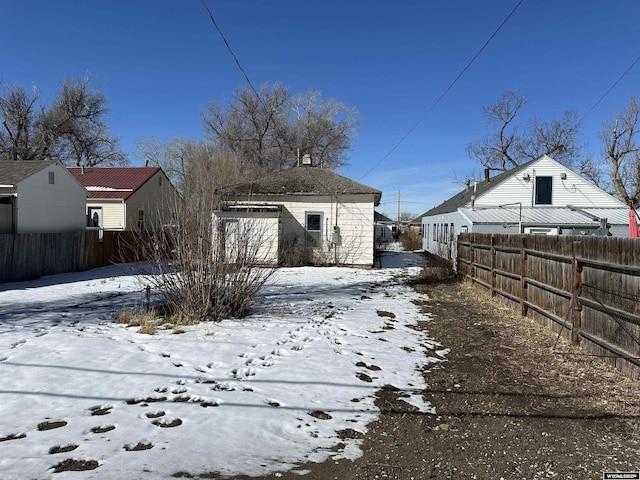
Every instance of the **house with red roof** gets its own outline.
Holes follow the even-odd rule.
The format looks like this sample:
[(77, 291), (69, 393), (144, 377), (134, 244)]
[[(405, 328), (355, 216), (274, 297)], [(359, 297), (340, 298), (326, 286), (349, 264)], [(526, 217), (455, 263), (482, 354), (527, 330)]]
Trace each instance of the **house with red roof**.
[(69, 167), (69, 171), (86, 189), (89, 193), (86, 203), (87, 227), (98, 227), (108, 230), (145, 230), (158, 228), (169, 221), (171, 210), (179, 199), (179, 195), (167, 176), (160, 167)]

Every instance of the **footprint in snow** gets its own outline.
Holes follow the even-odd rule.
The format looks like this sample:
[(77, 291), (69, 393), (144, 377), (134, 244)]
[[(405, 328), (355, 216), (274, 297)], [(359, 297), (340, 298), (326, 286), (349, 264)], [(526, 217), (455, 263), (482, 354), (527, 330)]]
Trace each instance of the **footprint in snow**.
[(172, 420), (171, 421), (163, 419), (159, 419), (155, 420), (151, 423), (162, 428), (171, 428), (176, 427), (182, 425), (182, 420), (178, 418)]
[(46, 421), (42, 422), (37, 425), (37, 430), (40, 431), (44, 431), (59, 428), (66, 426), (68, 422), (64, 420), (58, 420), (56, 421)]
[(255, 368), (236, 368), (238, 369), (233, 369), (231, 372), (233, 377), (241, 380), (253, 376), (255, 376), (257, 372)]
[(284, 356), (288, 355), (288, 354), (287, 350), (281, 349), (276, 349), (271, 352), (271, 355), (278, 356)]
[(65, 459), (65, 460), (56, 465), (52, 467), (54, 473), (60, 473), (66, 471), (83, 471), (94, 470), (100, 466), (97, 460), (85, 460), (69, 459)]
[(91, 432), (97, 434), (101, 433), (105, 433), (115, 429), (116, 427), (113, 425), (99, 425), (101, 426), (97, 426), (90, 429)]
[(98, 416), (110, 414), (113, 407), (114, 406), (108, 405), (102, 405), (98, 406), (95, 406), (90, 408), (91, 414), (93, 416)]
[(0, 436), (0, 442), (2, 442), (19, 439), (26, 438), (26, 434), (24, 433), (14, 433), (6, 435)]
[(159, 411), (149, 412), (148, 412), (144, 415), (148, 418), (153, 419), (159, 418), (165, 415), (165, 412), (160, 410)]
[(153, 444), (152, 443), (148, 443), (138, 442), (138, 443), (134, 445), (130, 444), (126, 444), (123, 448), (127, 451), (138, 451), (147, 450), (153, 448)]
[(65, 453), (75, 450), (79, 446), (76, 444), (67, 444), (63, 445), (58, 445), (50, 448), (48, 453), (50, 454), (54, 454)]
[(22, 345), (26, 343), (27, 341), (28, 340), (24, 339), (16, 342), (11, 345), (11, 348), (15, 348)]

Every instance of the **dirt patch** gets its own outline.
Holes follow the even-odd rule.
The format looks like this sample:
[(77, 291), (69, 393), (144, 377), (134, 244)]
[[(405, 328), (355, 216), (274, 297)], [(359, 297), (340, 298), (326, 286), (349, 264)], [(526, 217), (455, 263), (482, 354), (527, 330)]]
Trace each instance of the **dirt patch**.
[[(287, 471), (262, 478), (269, 479), (435, 479), (570, 479), (601, 478), (604, 471), (640, 471), (640, 383), (630, 379), (561, 339), (556, 347), (556, 334), (492, 300), (487, 294), (465, 283), (445, 282), (419, 284), (414, 287), (431, 298), (420, 307), (433, 319), (420, 322), (418, 329), (450, 351), (443, 361), (424, 373), (430, 387), (423, 394), (436, 410), (436, 414), (423, 414), (401, 400), (398, 389), (389, 386), (378, 393), (376, 403), (381, 411), (379, 420), (371, 424), (362, 444), (363, 456), (355, 461), (329, 460), (321, 464), (305, 464), (296, 469), (311, 471), (305, 476)], [(210, 473), (208, 477), (194, 478), (220, 478)]]

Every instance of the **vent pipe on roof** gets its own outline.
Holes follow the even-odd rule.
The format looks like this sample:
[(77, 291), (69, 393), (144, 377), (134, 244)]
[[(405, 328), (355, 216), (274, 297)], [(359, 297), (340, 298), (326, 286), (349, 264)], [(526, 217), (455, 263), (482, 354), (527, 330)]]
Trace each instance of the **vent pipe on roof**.
[(81, 173), (83, 176), (85, 172), (84, 171), (84, 165), (82, 165), (81, 168)]
[(467, 193), (470, 189), (470, 179), (467, 179), (465, 183), (466, 185), (466, 191)]

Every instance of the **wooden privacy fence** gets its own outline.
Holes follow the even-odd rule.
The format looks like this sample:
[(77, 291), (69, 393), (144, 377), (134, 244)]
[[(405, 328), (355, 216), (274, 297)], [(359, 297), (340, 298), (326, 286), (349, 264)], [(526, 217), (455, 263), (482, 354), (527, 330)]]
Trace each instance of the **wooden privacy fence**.
[(97, 229), (68, 233), (18, 234), (0, 234), (0, 283), (31, 280), (44, 275), (81, 271), (126, 261), (136, 261), (142, 259), (136, 249), (142, 238), (140, 233), (103, 231), (102, 236)]
[(498, 296), (525, 316), (530, 316), (584, 348), (588, 353), (602, 357), (632, 378), (640, 379), (640, 240), (632, 238), (581, 236), (495, 235), (466, 233), (458, 236), (457, 255), (457, 268), (459, 273), (491, 291), (492, 296)]

